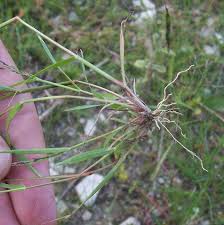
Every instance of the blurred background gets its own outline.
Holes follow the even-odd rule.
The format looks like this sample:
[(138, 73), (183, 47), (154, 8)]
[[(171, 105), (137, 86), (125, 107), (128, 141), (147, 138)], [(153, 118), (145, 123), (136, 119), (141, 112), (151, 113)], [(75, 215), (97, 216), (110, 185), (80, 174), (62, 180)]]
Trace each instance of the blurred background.
[[(119, 48), (120, 23), (125, 17), (130, 16), (125, 28), (125, 65), (126, 73), (130, 79), (135, 79), (137, 92), (149, 106), (154, 106), (161, 100), (164, 86), (174, 77), (176, 73), (194, 64), (194, 68), (186, 74), (182, 76), (171, 90), (173, 94), (172, 98), (177, 104), (184, 116), (177, 118), (187, 138), (182, 137), (179, 131), (173, 130), (174, 135), (186, 146), (202, 158), (208, 173), (202, 170), (199, 162), (186, 152), (170, 138), (168, 134), (163, 130), (155, 132), (136, 147), (136, 151), (127, 159), (111, 182), (101, 191), (92, 207), (84, 207), (80, 210), (69, 220), (60, 222), (59, 224), (93, 225), (128, 225), (127, 218), (135, 225), (177, 225), (181, 224), (192, 225), (207, 225), (224, 224), (224, 181), (223, 177), (224, 145), (224, 61), (223, 57), (224, 45), (224, 1), (216, 0), (169, 0), (165, 1), (133, 0), (73, 0), (68, 1), (44, 0), (17, 1), (11, 0), (0, 0), (0, 18), (2, 22), (16, 15), (20, 16), (29, 23), (64, 46), (76, 52), (83, 51), (84, 57), (116, 78), (121, 79), (120, 71)], [(78, 101), (50, 101), (46, 103), (38, 103), (37, 107), (44, 130), (48, 147), (70, 146), (86, 136), (97, 115), (96, 110), (77, 112), (64, 112), (65, 109), (79, 104)], [(35, 34), (20, 24), (14, 24), (0, 30), (0, 37), (8, 48), (19, 69), (28, 73), (32, 73), (51, 63)], [(77, 182), (55, 185), (57, 195), (59, 215), (64, 215), (77, 207), (80, 202), (75, 190)], [(51, 160), (51, 175), (80, 172), (81, 166), (56, 168)], [(72, 79), (79, 79), (83, 69), (75, 63), (64, 68)], [(104, 87), (115, 88), (109, 82), (90, 71), (88, 75), (89, 80)], [(92, 130), (92, 135), (101, 134), (107, 125), (105, 121), (106, 115), (102, 115), (98, 125)], [(69, 56), (50, 44), (49, 47), (57, 60), (66, 58)], [(45, 79), (61, 82), (62, 78), (58, 73), (48, 72), (41, 76)], [(62, 90), (52, 89), (33, 94), (37, 96), (49, 96), (62, 93)]]

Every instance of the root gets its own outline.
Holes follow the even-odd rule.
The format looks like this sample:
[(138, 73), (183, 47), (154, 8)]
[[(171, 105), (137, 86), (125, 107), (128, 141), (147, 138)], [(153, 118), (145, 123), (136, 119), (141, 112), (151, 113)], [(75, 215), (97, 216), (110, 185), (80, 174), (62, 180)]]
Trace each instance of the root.
[(169, 83), (168, 83), (164, 89), (163, 94), (163, 98), (157, 105), (157, 110), (158, 110), (163, 106), (165, 105), (163, 103), (173, 94), (168, 94), (167, 96), (167, 88), (172, 85), (172, 84), (176, 82), (176, 81), (182, 73), (184, 73), (190, 70), (194, 65), (189, 66), (187, 69), (186, 69), (177, 73), (176, 77)]
[(186, 72), (190, 70), (194, 65), (192, 65), (189, 67), (185, 70), (178, 72), (176, 76), (171, 82), (166, 85), (163, 91), (163, 98), (157, 105), (157, 107), (152, 113), (156, 127), (160, 130), (161, 128), (161, 126), (166, 130), (173, 139), (176, 142), (181, 146), (189, 153), (200, 161), (201, 166), (204, 171), (208, 172), (208, 170), (204, 168), (203, 162), (201, 158), (192, 151), (186, 147), (179, 141), (177, 140), (171, 132), (164, 124), (165, 123), (174, 123), (176, 128), (180, 130), (181, 135), (186, 138), (187, 137), (183, 134), (182, 129), (175, 120), (171, 120), (164, 116), (171, 114), (183, 115), (183, 114), (175, 110), (178, 110), (178, 108), (171, 107), (177, 103), (164, 104), (172, 94), (167, 94), (167, 90), (171, 85), (175, 83), (178, 78), (181, 74)]
[(173, 139), (174, 140), (181, 146), (189, 153), (194, 157), (198, 159), (200, 162), (201, 166), (204, 171), (208, 172), (208, 170), (204, 168), (203, 162), (201, 158), (192, 151), (186, 147), (179, 141), (178, 141), (166, 126), (160, 121), (157, 122), (170, 134)]

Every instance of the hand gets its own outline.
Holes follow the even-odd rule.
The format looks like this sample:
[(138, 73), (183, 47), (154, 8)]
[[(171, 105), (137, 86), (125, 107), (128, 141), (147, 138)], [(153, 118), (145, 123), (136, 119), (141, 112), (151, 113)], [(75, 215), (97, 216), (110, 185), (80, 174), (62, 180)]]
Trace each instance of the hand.
[[(10, 194), (0, 193), (0, 225), (40, 225), (56, 218), (56, 211), (54, 194), (52, 186), (43, 186), (45, 187), (33, 188), (25, 191), (11, 192)], [(24, 105), (22, 109), (15, 117), (12, 121), (9, 128), (9, 132), (11, 144), (14, 148), (20, 149), (43, 148), (45, 144), (41, 126), (33, 103), (29, 103)], [(23, 179), (20, 181), (16, 181), (17, 184), (24, 184), (27, 186), (36, 185), (48, 182), (48, 180), (30, 179), (29, 178), (34, 176), (32, 172), (24, 166), (11, 167), (11, 154), (0, 154), (0, 178), (1, 180), (9, 170), (9, 172), (5, 179)], [(22, 76), (5, 68), (0, 69), (0, 85), (8, 86), (22, 80)], [(17, 102), (26, 99), (31, 98), (31, 94), (22, 94), (0, 101), (0, 112), (3, 112), (9, 105), (11, 106)], [(0, 60), (11, 66), (16, 66), (7, 51), (2, 42), (0, 40)], [(46, 161), (39, 163), (35, 163), (33, 166), (37, 169), (39, 173), (45, 176), (49, 176), (48, 163)], [(0, 117), (0, 131), (2, 136), (5, 136), (6, 132), (5, 124), (7, 115)], [(0, 136), (0, 150), (9, 148), (4, 141)], [(34, 159), (38, 155), (29, 155), (28, 159)], [(55, 223), (45, 223), (53, 225)], [(13, 161), (15, 161), (15, 157), (13, 156)], [(25, 88), (20, 86), (19, 88)]]

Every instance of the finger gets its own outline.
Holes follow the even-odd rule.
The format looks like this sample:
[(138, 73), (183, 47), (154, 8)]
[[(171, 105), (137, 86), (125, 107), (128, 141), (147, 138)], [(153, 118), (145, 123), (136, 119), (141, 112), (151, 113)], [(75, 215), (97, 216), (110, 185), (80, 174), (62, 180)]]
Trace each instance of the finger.
[[(8, 173), (10, 169), (12, 161), (12, 157), (11, 154), (7, 153), (0, 153), (0, 180), (2, 180)], [(4, 150), (8, 150), (9, 149), (3, 138), (0, 135), (0, 151)]]
[(8, 195), (4, 193), (0, 194), (0, 224), (3, 225), (19, 225), (19, 223), (14, 212), (13, 208), (11, 204), (10, 199)]
[[(44, 222), (55, 219), (56, 215), (54, 195), (52, 186), (41, 187), (19, 192), (14, 192), (10, 194), (16, 214), (21, 224), (24, 225), (33, 224), (38, 225)], [(42, 129), (36, 111), (34, 104), (26, 104), (22, 109), (15, 117), (12, 121), (9, 128), (9, 132), (11, 143), (13, 147), (19, 149), (42, 148), (45, 146)], [(12, 179), (19, 178), (23, 179), (23, 181), (19, 181), (27, 186), (37, 185), (42, 183), (49, 182), (48, 180), (31, 180), (30, 178), (34, 176), (30, 170), (23, 166), (12, 168), (8, 177)], [(22, 79), (19, 74), (14, 73), (10, 71), (4, 72), (4, 73), (0, 71), (0, 85), (10, 85), (17, 82)], [(0, 41), (0, 60), (4, 60), (10, 65), (14, 65), (14, 64), (3, 44)], [(48, 164), (47, 161), (33, 165), (43, 176), (48, 176)], [(11, 100), (11, 104), (14, 104), (24, 98), (31, 98), (30, 94), (23, 95), (19, 95)], [(3, 118), (1, 122), (2, 128), (2, 132), (5, 133), (5, 121)], [(0, 103), (0, 107), (6, 107), (9, 102), (4, 101)], [(35, 158), (36, 156), (31, 155), (30, 158)], [(7, 78), (11, 76), (11, 80)]]
[[(11, 203), (8, 194), (4, 193), (0, 193), (0, 224), (16, 225), (20, 225), (19, 224), (16, 217)], [(11, 160), (12, 162), (11, 155), (9, 154), (1, 154), (0, 152), (0, 180), (3, 179), (8, 172), (11, 166)], [(9, 148), (1, 136), (0, 139), (0, 151), (3, 150), (8, 150)]]

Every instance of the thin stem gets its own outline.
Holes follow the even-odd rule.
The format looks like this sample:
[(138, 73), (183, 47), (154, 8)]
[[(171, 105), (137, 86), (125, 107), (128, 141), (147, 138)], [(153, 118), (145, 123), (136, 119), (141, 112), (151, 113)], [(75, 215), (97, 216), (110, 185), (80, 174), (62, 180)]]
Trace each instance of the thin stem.
[(29, 103), (33, 102), (44, 101), (54, 99), (73, 99), (86, 100), (99, 102), (108, 103), (112, 103), (124, 106), (129, 108), (130, 106), (128, 104), (122, 103), (118, 101), (108, 100), (109, 99), (105, 100), (105, 99), (94, 98), (82, 96), (65, 95), (60, 95), (62, 96), (53, 96), (43, 97), (32, 99), (28, 99), (20, 102), (20, 104)]
[[(61, 87), (61, 88), (77, 92), (79, 92), (92, 96), (93, 94), (87, 91), (81, 90), (83, 89), (78, 89), (63, 85), (59, 83), (55, 83), (50, 81), (44, 80), (40, 78), (36, 77), (35, 80), (43, 83), (51, 85), (57, 87)], [(74, 85), (74, 81), (72, 84)]]

